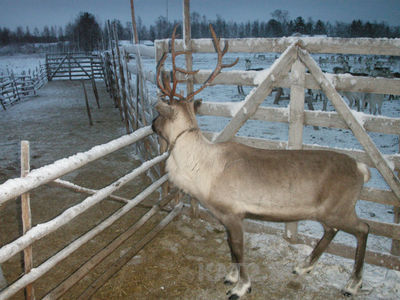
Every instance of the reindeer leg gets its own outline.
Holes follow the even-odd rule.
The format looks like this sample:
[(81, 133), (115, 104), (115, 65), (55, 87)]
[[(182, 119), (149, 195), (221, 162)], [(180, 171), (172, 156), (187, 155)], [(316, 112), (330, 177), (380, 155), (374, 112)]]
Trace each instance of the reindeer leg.
[(242, 222), (239, 218), (235, 218), (228, 221), (229, 222), (224, 222), (227, 232), (228, 239), (227, 237), (228, 242), (231, 252), (232, 261), (233, 265), (231, 270), (225, 278), (224, 283), (237, 283), (232, 289), (227, 292), (229, 299), (238, 299), (246, 293), (249, 293), (251, 290), (251, 283), (244, 265), (244, 239)]
[(358, 224), (352, 228), (352, 232), (356, 236), (357, 240), (357, 247), (355, 257), (355, 261), (353, 271), (351, 276), (347, 284), (343, 290), (344, 295), (349, 296), (356, 294), (362, 284), (362, 275), (366, 246), (369, 230), (369, 225), (358, 220)]
[(294, 268), (293, 272), (294, 274), (303, 275), (303, 274), (311, 272), (315, 265), (315, 264), (321, 256), (328, 246), (337, 233), (339, 231), (335, 228), (328, 227), (324, 225), (324, 231), (325, 231), (323, 236), (316, 246), (312, 252), (306, 259), (306, 260)]
[(239, 281), (239, 267), (237, 257), (236, 257), (232, 248), (232, 244), (231, 235), (227, 228), (227, 242), (230, 249), (231, 257), (232, 264), (229, 272), (228, 273), (224, 278), (224, 284), (229, 285), (235, 284), (235, 283)]

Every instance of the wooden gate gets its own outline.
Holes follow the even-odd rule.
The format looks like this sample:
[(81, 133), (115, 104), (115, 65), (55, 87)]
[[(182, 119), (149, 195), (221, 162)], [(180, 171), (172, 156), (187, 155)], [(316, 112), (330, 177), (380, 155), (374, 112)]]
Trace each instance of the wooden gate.
[(59, 53), (55, 54), (46, 54), (46, 63), (47, 77), (49, 82), (54, 78), (74, 80), (75, 79), (83, 79), (100, 78), (104, 77), (102, 60), (100, 56), (95, 54), (77, 53)]

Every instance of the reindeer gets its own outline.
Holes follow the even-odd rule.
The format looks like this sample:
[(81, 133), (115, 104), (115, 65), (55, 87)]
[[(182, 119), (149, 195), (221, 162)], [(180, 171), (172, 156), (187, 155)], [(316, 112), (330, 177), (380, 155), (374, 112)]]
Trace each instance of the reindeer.
[(175, 52), (174, 45), (176, 27), (172, 35), (171, 44), (172, 66), (172, 82), (165, 72), (161, 73), (167, 54), (163, 55), (157, 66), (157, 84), (162, 95), (155, 107), (160, 115), (153, 121), (152, 128), (165, 143), (170, 154), (166, 162), (166, 170), (172, 183), (195, 198), (219, 220), (226, 228), (228, 244), (231, 252), (232, 266), (224, 280), (225, 284), (235, 284), (227, 293), (230, 299), (237, 299), (251, 291), (251, 283), (244, 260), (244, 242), (243, 219), (248, 218), (280, 222), (292, 222), (302, 220), (316, 220), (322, 224), (325, 232), (322, 238), (305, 261), (294, 268), (294, 273), (301, 274), (310, 272), (331, 241), (340, 229), (353, 235), (358, 239), (353, 272), (343, 292), (348, 295), (355, 294), (362, 284), (362, 271), (369, 226), (358, 218), (354, 208), (363, 185), (371, 177), (367, 165), (358, 162), (346, 155), (331, 151), (303, 150), (272, 150), (258, 149), (234, 142), (213, 143), (204, 137), (198, 126), (195, 114), (201, 102), (194, 100), (194, 96), (207, 87), (222, 70), (235, 64), (223, 64), (222, 59), (228, 48), (228, 42), (221, 51), (220, 42), (210, 25), (214, 48), (218, 56), (216, 68), (198, 90), (185, 96), (176, 92), (178, 81), (175, 73), (195, 74), (175, 66), (175, 57), (186, 52)]

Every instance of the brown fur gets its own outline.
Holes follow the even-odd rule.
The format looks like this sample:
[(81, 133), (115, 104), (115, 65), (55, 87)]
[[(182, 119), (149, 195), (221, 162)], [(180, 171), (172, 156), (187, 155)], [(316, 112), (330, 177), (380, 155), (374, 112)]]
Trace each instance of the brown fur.
[(368, 233), (368, 225), (359, 221), (355, 213), (354, 208), (364, 182), (370, 178), (368, 168), (346, 155), (331, 151), (275, 150), (262, 150), (231, 142), (219, 143), (210, 143), (198, 129), (193, 102), (173, 101), (171, 105), (160, 101), (156, 107), (160, 115), (153, 123), (153, 130), (173, 146), (166, 167), (171, 182), (200, 201), (226, 228), (234, 267), (226, 280), (236, 282), (236, 286), (229, 292), (232, 299), (242, 296), (251, 286), (243, 261), (243, 236), (242, 219), (248, 217), (271, 221), (288, 222), (303, 220), (315, 220), (323, 223), (325, 235), (305, 263), (296, 269), (297, 274), (311, 270), (313, 266), (335, 235), (338, 229), (354, 234), (357, 238), (358, 244), (354, 270), (349, 282), (345, 289), (345, 293), (355, 293), (361, 284), (361, 277), (366, 241)]

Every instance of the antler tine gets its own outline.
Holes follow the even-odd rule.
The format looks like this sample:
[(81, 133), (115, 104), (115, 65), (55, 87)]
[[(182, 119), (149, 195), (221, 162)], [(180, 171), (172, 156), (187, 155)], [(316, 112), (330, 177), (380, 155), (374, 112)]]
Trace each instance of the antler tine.
[(193, 97), (199, 93), (205, 88), (210, 85), (210, 84), (221, 71), (224, 68), (226, 68), (234, 66), (239, 61), (238, 57), (233, 63), (229, 64), (222, 64), (222, 60), (223, 56), (227, 53), (228, 49), (228, 43), (229, 42), (225, 41), (225, 45), (223, 50), (221, 52), (220, 43), (220, 39), (217, 37), (215, 32), (211, 24), (209, 24), (210, 31), (212, 36), (214, 48), (218, 55), (217, 62), (217, 66), (208, 78), (202, 85), (199, 89), (193, 92), (186, 97), (187, 102), (193, 98)]
[[(172, 55), (173, 73), (172, 72), (173, 86), (171, 90), (170, 80), (169, 77), (164, 74), (161, 74), (161, 70), (164, 65), (168, 55), (169, 54), (165, 52), (157, 64), (156, 70), (157, 68), (156, 80), (158, 88), (162, 91), (163, 96), (168, 96), (171, 102), (174, 100), (174, 95), (180, 99), (184, 99), (184, 96), (176, 93), (176, 87), (178, 82), (180, 82), (176, 80), (175, 70), (177, 69), (175, 65), (175, 55), (185, 54), (180, 52), (176, 53), (174, 46), (175, 41), (177, 25), (174, 28), (172, 36), (171, 51)], [(179, 69), (178, 67), (178, 71), (182, 71)]]
[(176, 64), (175, 60), (177, 53), (176, 55), (175, 48), (175, 44), (176, 32), (178, 25), (177, 23), (174, 27), (171, 40), (171, 47), (172, 65), (172, 79), (173, 81), (172, 94), (174, 97), (176, 89), (178, 83), (176, 79)]
[(168, 96), (171, 100), (171, 96), (170, 91), (171, 91), (170, 86), (168, 80), (165, 80), (164, 76), (163, 75), (162, 82), (161, 84), (160, 75), (161, 71), (163, 66), (165, 62), (167, 57), (167, 53), (164, 53), (163, 55), (157, 64), (156, 71), (157, 69), (156, 80), (158, 88), (162, 91), (163, 95), (164, 96)]

